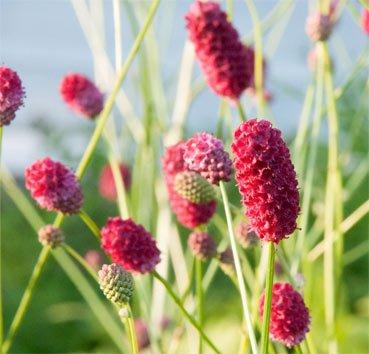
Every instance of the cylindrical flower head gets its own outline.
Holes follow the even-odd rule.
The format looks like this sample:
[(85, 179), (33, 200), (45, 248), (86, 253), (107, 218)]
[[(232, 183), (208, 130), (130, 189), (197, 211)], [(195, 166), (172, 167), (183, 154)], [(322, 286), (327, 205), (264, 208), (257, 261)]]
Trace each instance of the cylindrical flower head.
[(83, 75), (74, 73), (65, 76), (62, 80), (60, 86), (60, 93), (64, 101), (74, 112), (87, 118), (93, 118), (99, 114), (103, 110), (104, 99), (103, 95), (93, 82)]
[(236, 129), (232, 146), (237, 182), (251, 227), (262, 240), (278, 243), (297, 228), (296, 222), (299, 211), (299, 198), (298, 187), (295, 170), (290, 158), (289, 150), (282, 138), (279, 130), (272, 127), (271, 123), (265, 120), (252, 119), (243, 123)]
[(40, 243), (44, 246), (50, 246), (51, 248), (55, 248), (61, 244), (64, 240), (64, 235), (62, 231), (58, 228), (57, 228), (50, 224), (48, 224), (44, 226), (38, 231), (38, 239)]
[(25, 186), (30, 191), (32, 196), (41, 207), (46, 209), (49, 211), (58, 211), (67, 214), (74, 214), (79, 212), (83, 203), (83, 195), (78, 181), (74, 173), (68, 168), (60, 162), (56, 162), (47, 157), (35, 162), (25, 170)]
[(258, 243), (259, 239), (255, 232), (251, 229), (249, 223), (245, 221), (241, 221), (237, 226), (235, 234), (236, 234), (236, 238), (240, 245), (245, 249), (256, 246)]
[(194, 232), (189, 235), (188, 242), (188, 246), (191, 251), (195, 257), (201, 260), (208, 260), (216, 255), (216, 245), (212, 237), (208, 233), (204, 232)]
[(145, 323), (141, 318), (138, 318), (134, 320), (134, 324), (137, 337), (138, 347), (140, 351), (146, 348), (150, 345), (150, 340), (149, 336), (148, 329)]
[(23, 105), (24, 94), (25, 95), (21, 80), (16, 72), (5, 66), (0, 66), (0, 127), (7, 125), (15, 118), (15, 114), (19, 107)]
[(164, 173), (171, 207), (179, 222), (187, 228), (194, 228), (209, 221), (216, 211), (216, 201), (212, 200), (208, 202), (199, 204), (190, 201), (184, 198), (175, 191), (174, 186), (175, 177), (182, 172), (187, 171), (184, 163), (183, 156), (184, 149), (183, 148), (183, 141), (167, 148), (162, 160)]
[(245, 89), (252, 84), (254, 67), (253, 52), (240, 41), (239, 34), (233, 26), (227, 19), (226, 13), (222, 11), (218, 3), (211, 1), (204, 2), (197, 0), (191, 6), (189, 11), (186, 16), (186, 25), (190, 39), (194, 45), (195, 52), (208, 84), (215, 93), (221, 96), (226, 97), (232, 100), (238, 100)]
[(220, 267), (227, 276), (233, 277), (235, 274), (235, 269), (233, 253), (231, 249), (227, 247), (227, 249), (220, 253), (219, 256), (219, 262)]
[(369, 35), (369, 10), (365, 9), (364, 9), (361, 16), (361, 25), (363, 32), (367, 35)]
[[(309, 311), (305, 304), (301, 295), (288, 283), (274, 283), (272, 291), (271, 318), (270, 319), (270, 337), (274, 340), (282, 343), (289, 348), (290, 348), (302, 342), (306, 334), (309, 330), (310, 320)], [(264, 310), (264, 303), (265, 293), (263, 293), (260, 299), (259, 306), (259, 311), (262, 319)]]
[(122, 266), (125, 270), (136, 273), (146, 273), (152, 271), (160, 261), (160, 252), (156, 245), (156, 242), (153, 238), (150, 233), (145, 230), (143, 226), (135, 224), (131, 219), (124, 220), (119, 217), (110, 217), (101, 231), (101, 245), (104, 250), (112, 259), (116, 263)]
[(194, 203), (200, 204), (209, 202), (215, 199), (216, 195), (214, 188), (199, 174), (195, 172), (191, 171), (186, 171), (177, 174), (174, 181), (174, 190), (182, 197)]
[(307, 34), (310, 38), (314, 42), (327, 40), (331, 33), (334, 23), (334, 22), (331, 16), (322, 14), (319, 12), (317, 12), (312, 14), (307, 18), (305, 28)]
[(101, 269), (98, 273), (99, 277), (99, 281), (100, 287), (107, 299), (119, 307), (122, 307), (127, 304), (130, 300), (132, 296), (134, 289), (134, 281), (132, 275), (128, 272), (123, 269), (120, 265), (113, 263), (109, 265), (104, 264)]
[[(117, 192), (114, 178), (112, 170), (110, 164), (106, 164), (102, 170), (99, 181), (99, 191), (101, 196), (106, 199), (114, 202), (117, 198)], [(131, 183), (131, 174), (128, 166), (122, 163), (119, 166), (120, 171), (124, 185), (125, 189), (129, 190)]]
[(203, 132), (204, 133), (198, 133), (184, 143), (184, 152), (183, 156), (185, 163), (185, 167), (188, 169), (199, 173), (212, 184), (218, 185), (220, 181), (228, 182), (231, 178), (232, 174), (232, 162), (229, 157), (229, 155), (224, 149), (222, 141), (216, 138), (211, 134)]

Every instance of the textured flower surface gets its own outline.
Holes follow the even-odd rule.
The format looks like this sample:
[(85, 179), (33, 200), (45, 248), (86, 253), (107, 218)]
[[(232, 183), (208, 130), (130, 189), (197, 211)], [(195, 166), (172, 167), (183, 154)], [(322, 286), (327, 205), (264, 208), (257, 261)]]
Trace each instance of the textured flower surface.
[(244, 249), (255, 246), (258, 244), (259, 239), (255, 232), (251, 229), (249, 223), (245, 221), (240, 221), (237, 226), (235, 234), (236, 234), (236, 238), (239, 243)]
[(47, 157), (35, 162), (25, 170), (25, 182), (26, 188), (30, 191), (32, 196), (42, 208), (44, 208), (50, 211), (59, 211), (66, 214), (74, 214), (79, 212), (83, 202), (83, 195), (78, 181), (74, 173), (68, 168), (60, 162), (56, 162)]
[(183, 161), (184, 145), (183, 141), (167, 148), (162, 160), (170, 203), (173, 211), (176, 215), (179, 222), (187, 228), (194, 228), (209, 221), (216, 211), (216, 201), (212, 200), (206, 203), (197, 204), (185, 199), (174, 190), (174, 182), (177, 174), (187, 170)]
[(104, 98), (103, 95), (93, 82), (83, 75), (74, 73), (65, 76), (62, 80), (60, 86), (60, 93), (65, 103), (76, 113), (89, 118), (93, 118), (99, 114), (102, 111)]
[(251, 119), (237, 127), (232, 145), (237, 182), (251, 227), (261, 239), (277, 243), (295, 230), (297, 226), (296, 221), (299, 211), (299, 197), (297, 179), (288, 148), (282, 138), (279, 130), (272, 127), (271, 123), (265, 120)]
[(227, 19), (226, 13), (222, 11), (218, 3), (211, 1), (204, 2), (197, 0), (191, 6), (189, 11), (186, 16), (186, 25), (190, 39), (194, 45), (195, 51), (208, 84), (215, 93), (233, 100), (238, 100), (244, 90), (252, 83), (254, 70), (253, 51), (249, 48), (242, 44), (237, 31)]
[(365, 9), (364, 9), (361, 16), (361, 25), (362, 29), (366, 35), (369, 35), (369, 10)]
[[(114, 179), (113, 173), (110, 164), (106, 164), (103, 168), (100, 176), (99, 183), (99, 189), (100, 195), (106, 199), (111, 201), (115, 201), (117, 197), (117, 192)], [(119, 166), (120, 171), (124, 185), (125, 189), (129, 190), (131, 183), (131, 174), (128, 166), (122, 163)]]
[(101, 231), (101, 245), (104, 250), (112, 259), (116, 263), (122, 266), (125, 270), (137, 273), (144, 273), (152, 271), (160, 261), (160, 252), (156, 245), (156, 243), (151, 234), (144, 229), (144, 227), (135, 223), (130, 219), (123, 220), (119, 217), (113, 217), (108, 219), (106, 224)]
[[(302, 342), (306, 334), (309, 331), (310, 319), (309, 311), (305, 304), (301, 295), (288, 283), (274, 283), (272, 291), (272, 300), (271, 309), (270, 328), (269, 332), (272, 339), (281, 343), (290, 348)], [(263, 315), (265, 294), (263, 293), (259, 302), (259, 311), (262, 318)]]
[(64, 235), (61, 229), (57, 228), (50, 224), (48, 224), (44, 226), (38, 231), (38, 239), (40, 243), (44, 246), (50, 246), (51, 248), (55, 248), (61, 244), (64, 240)]
[(334, 23), (333, 18), (329, 15), (325, 15), (318, 12), (312, 14), (307, 18), (305, 28), (307, 34), (313, 42), (320, 41), (324, 41), (328, 39), (331, 33)]
[(216, 245), (212, 237), (208, 233), (204, 232), (194, 232), (189, 235), (188, 242), (188, 246), (190, 250), (191, 250), (195, 257), (201, 260), (208, 260), (216, 255)]
[(19, 107), (23, 105), (23, 101), (25, 93), (23, 88), (22, 83), (17, 73), (6, 66), (0, 66), (0, 127), (9, 124), (15, 118), (15, 114)]
[(232, 175), (232, 161), (230, 160), (229, 155), (224, 149), (223, 142), (210, 134), (204, 132), (195, 134), (194, 136), (185, 142), (183, 156), (185, 163), (185, 165), (188, 169), (199, 173), (212, 184), (219, 184), (219, 181), (224, 181), (226, 182), (230, 180)]
[(111, 302), (120, 307), (122, 307), (129, 302), (132, 296), (134, 289), (134, 281), (132, 275), (128, 272), (123, 269), (120, 265), (113, 263), (108, 265), (104, 264), (101, 269), (98, 273), (100, 287), (104, 294)]

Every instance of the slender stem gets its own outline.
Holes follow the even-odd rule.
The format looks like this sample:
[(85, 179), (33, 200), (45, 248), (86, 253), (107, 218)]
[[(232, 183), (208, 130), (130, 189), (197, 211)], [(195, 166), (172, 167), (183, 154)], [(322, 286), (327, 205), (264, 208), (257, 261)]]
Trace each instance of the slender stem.
[(294, 351), (298, 354), (303, 354), (302, 350), (300, 345), (296, 345), (294, 348)]
[[(204, 314), (203, 303), (203, 298), (202, 277), (202, 261), (198, 259), (196, 259), (196, 289), (197, 301), (198, 317), (198, 321), (200, 326), (203, 327)], [(199, 341), (198, 354), (202, 354), (203, 350), (203, 345), (201, 336), (199, 336)]]
[(196, 259), (194, 258), (192, 263), (191, 268), (188, 279), (188, 283), (186, 288), (181, 297), (181, 301), (183, 304), (186, 300), (191, 291), (193, 278), (194, 276), (196, 265)]
[(100, 240), (101, 235), (100, 234), (100, 230), (99, 228), (91, 217), (83, 210), (82, 209), (79, 213), (79, 215), (81, 219), (86, 225), (97, 239)]
[(238, 255), (236, 242), (232, 222), (232, 218), (228, 198), (225, 188), (224, 182), (220, 182), (220, 188), (225, 212), (232, 251), (234, 259), (236, 273), (237, 277), (238, 285), (242, 303), (244, 319), (245, 319), (247, 327), (253, 354), (255, 354), (258, 352), (256, 339), (252, 324), (252, 320), (247, 301), (247, 295), (245, 282), (243, 276), (241, 263)]
[(47, 260), (51, 252), (51, 248), (47, 246), (48, 247), (43, 247), (33, 271), (32, 275), (27, 286), (12, 322), (9, 331), (2, 347), (3, 353), (7, 353), (11, 346), (16, 333), (24, 317), (30, 303), (30, 301), (34, 292), (34, 289), (39, 279), (42, 272), (43, 267)]
[(269, 329), (271, 312), (272, 296), (272, 290), (274, 273), (274, 269), (275, 249), (273, 242), (269, 242), (268, 247), (268, 260), (266, 280), (265, 294), (264, 303), (264, 311), (262, 331), (261, 344), (261, 354), (268, 354), (269, 334)]
[(126, 308), (128, 312), (128, 316), (122, 319), (123, 323), (124, 323), (127, 334), (128, 335), (131, 346), (131, 350), (132, 354), (138, 354), (139, 350), (138, 345), (134, 323), (133, 316), (131, 308), (129, 304), (128, 305), (127, 303)]
[(239, 112), (239, 117), (241, 122), (245, 122), (247, 119), (247, 117), (242, 105), (239, 99), (236, 104), (237, 104), (238, 114)]
[(184, 315), (188, 320), (198, 331), (206, 343), (212, 348), (214, 352), (219, 354), (221, 353), (210, 339), (204, 332), (200, 325), (191, 315), (184, 307), (183, 304), (180, 299), (175, 293), (171, 286), (160, 274), (155, 271), (151, 272), (155, 278), (162, 283), (162, 284), (166, 289), (168, 293)]
[[(0, 227), (0, 346), (2, 346), (3, 342), (3, 329), (4, 325), (3, 318), (3, 313), (2, 286), (2, 253), (1, 255), (2, 247), (2, 231)], [(1, 166), (2, 145), (3, 133), (3, 128), (4, 127), (0, 126), (0, 168)], [(2, 214), (2, 205), (1, 190), (0, 193), (0, 214)], [(0, 177), (0, 181), (1, 183), (2, 176), (1, 174)]]

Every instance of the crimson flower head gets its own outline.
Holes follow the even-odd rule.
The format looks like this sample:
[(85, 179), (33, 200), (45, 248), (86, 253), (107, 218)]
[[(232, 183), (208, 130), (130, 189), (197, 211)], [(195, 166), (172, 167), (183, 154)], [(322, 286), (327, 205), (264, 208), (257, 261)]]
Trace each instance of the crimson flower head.
[[(272, 290), (272, 297), (271, 310), (270, 327), (269, 331), (272, 339), (282, 343), (289, 348), (299, 344), (304, 340), (306, 334), (309, 330), (310, 320), (309, 310), (305, 305), (304, 301), (300, 293), (293, 289), (291, 285), (287, 283), (274, 283)], [(259, 302), (259, 310), (261, 317), (263, 317), (265, 296), (263, 292)]]
[(229, 155), (224, 149), (223, 142), (208, 133), (204, 132), (195, 134), (194, 136), (185, 142), (184, 149), (183, 158), (185, 162), (185, 166), (190, 170), (200, 173), (210, 183), (218, 185), (221, 180), (227, 182), (231, 179), (232, 173), (232, 162), (229, 157)]
[(79, 212), (83, 203), (83, 197), (80, 185), (74, 173), (67, 167), (60, 162), (56, 162), (47, 157), (35, 162), (25, 170), (25, 186), (30, 191), (32, 196), (41, 207), (51, 211), (58, 211), (67, 214), (74, 214)]
[(0, 66), (0, 127), (7, 125), (15, 118), (15, 114), (19, 107), (23, 105), (23, 101), (25, 93), (23, 88), (22, 83), (17, 73), (6, 66)]
[[(101, 196), (106, 199), (114, 202), (117, 198), (117, 192), (116, 188), (113, 173), (110, 164), (106, 164), (103, 168), (100, 176), (99, 183), (99, 191)], [(131, 174), (128, 166), (122, 163), (119, 166), (120, 171), (124, 185), (125, 189), (129, 190), (131, 183)]]
[(235, 131), (232, 146), (237, 183), (251, 228), (262, 240), (278, 243), (297, 228), (296, 222), (299, 211), (299, 200), (298, 185), (294, 168), (290, 158), (289, 150), (282, 138), (279, 130), (272, 127), (271, 123), (265, 120), (252, 119), (241, 124)]
[(194, 45), (195, 51), (197, 57), (208, 84), (215, 93), (221, 96), (226, 97), (232, 100), (238, 100), (245, 89), (252, 84), (254, 70), (253, 51), (241, 42), (238, 32), (228, 20), (226, 13), (222, 10), (217, 2), (211, 1), (204, 2), (196, 0), (191, 6), (189, 11), (186, 16), (186, 25), (190, 39)]
[(194, 232), (189, 235), (188, 244), (189, 248), (195, 257), (201, 260), (207, 260), (215, 256), (217, 252), (215, 240), (206, 232)]
[(73, 73), (65, 76), (62, 80), (60, 86), (60, 93), (65, 103), (76, 113), (89, 118), (93, 118), (101, 112), (103, 108), (104, 99), (103, 95), (93, 82), (89, 80), (86, 76), (77, 73)]
[(361, 16), (361, 25), (362, 29), (366, 35), (369, 35), (369, 11), (368, 9), (364, 9)]
[(187, 228), (194, 228), (200, 225), (208, 222), (216, 211), (216, 201), (212, 200), (202, 203), (195, 203), (183, 197), (175, 191), (174, 184), (177, 174), (187, 171), (183, 157), (184, 149), (184, 142), (180, 142), (167, 148), (162, 159), (163, 168), (171, 207), (173, 211), (176, 215), (179, 222)]
[(135, 273), (146, 273), (152, 271), (160, 261), (160, 252), (156, 245), (156, 243), (151, 234), (144, 229), (144, 227), (135, 223), (130, 219), (123, 220), (119, 217), (110, 217), (101, 231), (101, 245), (104, 250), (112, 259), (116, 263), (120, 265), (126, 270)]

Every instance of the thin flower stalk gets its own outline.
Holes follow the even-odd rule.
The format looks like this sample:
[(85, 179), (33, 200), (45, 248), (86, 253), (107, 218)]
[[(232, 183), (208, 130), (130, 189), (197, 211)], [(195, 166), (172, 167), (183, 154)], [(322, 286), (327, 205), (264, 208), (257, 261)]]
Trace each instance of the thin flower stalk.
[[(202, 285), (202, 262), (200, 259), (196, 259), (196, 292), (197, 300), (198, 318), (199, 324), (202, 328), (203, 327), (204, 321), (204, 297)], [(201, 337), (199, 335), (198, 353), (201, 354), (203, 353), (203, 341)]]

